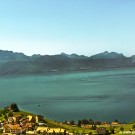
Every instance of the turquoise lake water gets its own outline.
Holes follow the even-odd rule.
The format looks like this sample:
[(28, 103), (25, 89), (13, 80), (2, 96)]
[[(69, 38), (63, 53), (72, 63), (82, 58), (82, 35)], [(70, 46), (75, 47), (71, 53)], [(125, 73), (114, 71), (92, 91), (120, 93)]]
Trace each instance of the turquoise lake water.
[(52, 75), (42, 75), (20, 76), (0, 77), (0, 108), (4, 107), (14, 102), (16, 102), (19, 106), (19, 108), (28, 111), (30, 111), (37, 114), (41, 114), (48, 118), (60, 121), (68, 120), (75, 119), (73, 120), (83, 119), (87, 118), (87, 119), (91, 118), (95, 120), (110, 121), (117, 119), (121, 121), (121, 122), (126, 121), (131, 121), (135, 120), (135, 69), (122, 69), (120, 70), (114, 70), (91, 72), (69, 73), (58, 74)]

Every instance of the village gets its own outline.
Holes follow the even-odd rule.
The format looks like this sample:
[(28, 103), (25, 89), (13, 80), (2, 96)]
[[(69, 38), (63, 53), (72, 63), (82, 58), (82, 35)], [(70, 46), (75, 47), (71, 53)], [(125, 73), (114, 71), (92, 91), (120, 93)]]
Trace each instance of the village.
[(32, 135), (37, 134), (60, 134), (58, 133), (62, 134), (64, 134), (67, 132), (63, 129), (59, 128), (52, 128), (46, 127), (46, 125), (42, 116), (38, 115), (40, 116), (35, 116), (29, 115), (23, 119), (21, 115), (17, 115), (15, 116), (6, 118), (8, 119), (3, 122), (5, 123), (1, 123), (1, 127), (3, 127), (3, 134), (34, 134)]
[(3, 109), (5, 110), (1, 111), (1, 119), (3, 116), (3, 120), (0, 121), (0, 130), (3, 135), (12, 134), (44, 134), (66, 134), (66, 130), (61, 128), (51, 128), (47, 127), (46, 122), (43, 116), (39, 115), (29, 114), (20, 112), (20, 111), (17, 105), (15, 104), (10, 104), (12, 105)]
[(15, 134), (19, 135), (20, 134), (37, 135), (35, 134), (50, 135), (67, 135), (82, 134), (89, 135), (93, 134), (98, 135), (116, 134), (116, 130), (118, 134), (135, 134), (134, 128), (135, 130), (135, 125), (132, 125), (131, 129), (126, 131), (125, 132), (124, 127), (126, 124), (123, 123), (121, 124), (116, 120), (111, 123), (95, 121), (91, 120), (81, 120), (75, 123), (72, 119), (70, 122), (65, 121), (60, 123), (60, 122), (53, 121), (49, 121), (46, 119), (41, 115), (36, 115), (25, 112), (20, 111), (17, 105), (17, 104), (14, 103), (0, 111), (0, 134), (6, 135)]

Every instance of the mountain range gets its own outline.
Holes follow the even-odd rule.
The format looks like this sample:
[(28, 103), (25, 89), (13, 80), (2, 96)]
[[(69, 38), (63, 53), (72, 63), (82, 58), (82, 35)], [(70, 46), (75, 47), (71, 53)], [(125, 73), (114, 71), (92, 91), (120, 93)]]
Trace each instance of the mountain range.
[(5, 75), (24, 74), (36, 74), (52, 72), (74, 71), (80, 71), (84, 70), (88, 71), (99, 70), (116, 68), (120, 68), (135, 67), (135, 55), (131, 56), (132, 57), (127, 57), (122, 54), (121, 54), (114, 52), (110, 52), (106, 51), (102, 53), (96, 54), (89, 57), (88, 56), (73, 54), (67, 54), (63, 53), (56, 55), (45, 55), (35, 54), (31, 56), (26, 56), (25, 54), (21, 53), (16, 53), (16, 52), (0, 50), (0, 75)]

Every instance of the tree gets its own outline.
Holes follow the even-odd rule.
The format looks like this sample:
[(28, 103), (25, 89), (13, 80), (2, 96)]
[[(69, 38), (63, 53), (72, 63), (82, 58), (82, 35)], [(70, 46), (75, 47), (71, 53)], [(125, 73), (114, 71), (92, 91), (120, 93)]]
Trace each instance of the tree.
[(55, 135), (56, 134), (54, 130), (53, 131), (53, 135)]
[(40, 130), (39, 131), (38, 129), (37, 134), (40, 134)]
[(12, 103), (10, 107), (13, 112), (18, 112), (19, 110), (19, 109), (16, 103)]
[(94, 130), (96, 130), (97, 126), (95, 125), (96, 124), (92, 125), (91, 129)]
[(36, 123), (36, 119), (35, 116), (32, 116), (31, 122), (34, 123)]
[(135, 125), (133, 125), (132, 127), (133, 131), (135, 129)]
[(84, 124), (89, 124), (89, 121), (86, 119), (80, 120), (82, 121), (82, 125), (83, 124), (86, 125)]
[(89, 135), (92, 135), (92, 132), (89, 132)]
[(2, 134), (3, 133), (3, 129), (0, 129), (0, 133)]
[(120, 127), (120, 131), (122, 131), (123, 133), (124, 129), (123, 127), (122, 127)]
[(64, 135), (66, 135), (66, 130), (64, 130)]
[(12, 111), (11, 113), (10, 111), (8, 114), (8, 117), (12, 117), (13, 115)]
[(119, 122), (116, 118), (114, 121), (115, 122)]
[(37, 115), (38, 119), (38, 121), (43, 122), (44, 120), (44, 116), (40, 115)]
[(112, 126), (111, 125), (109, 129), (111, 134), (114, 134), (114, 129), (116, 128)]
[(94, 121), (91, 119), (89, 119), (89, 124), (92, 125), (94, 124)]
[(67, 124), (67, 120), (66, 119), (63, 123), (63, 124)]
[(7, 119), (8, 118), (7, 115), (4, 115), (4, 119)]
[(4, 109), (1, 113), (4, 115), (8, 113), (9, 112), (7, 108), (4, 108)]
[(73, 121), (72, 119), (70, 122), (70, 125), (74, 125), (75, 123), (74, 119)]
[(81, 128), (82, 121), (80, 120), (79, 119), (77, 124), (79, 128), (80, 126)]
[(100, 121), (95, 121), (96, 126), (97, 125), (101, 125), (103, 123)]

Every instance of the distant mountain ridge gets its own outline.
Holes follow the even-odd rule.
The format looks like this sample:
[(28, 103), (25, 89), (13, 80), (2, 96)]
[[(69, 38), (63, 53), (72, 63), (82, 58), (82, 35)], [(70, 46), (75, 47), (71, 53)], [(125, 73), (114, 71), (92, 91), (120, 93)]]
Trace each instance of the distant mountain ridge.
[(127, 57), (122, 54), (121, 54), (114, 52), (110, 52), (106, 51), (102, 53), (97, 54), (89, 57), (88, 56), (73, 54), (67, 54), (63, 53), (56, 55), (45, 55), (35, 54), (31, 56), (26, 56), (26, 55), (22, 53), (18, 53), (10, 51), (6, 51), (0, 50), (0, 75), (22, 74), (37, 74), (50, 72), (54, 72), (73, 71), (80, 71), (85, 70), (89, 71), (106, 69), (113, 68), (120, 68), (135, 67), (135, 56)]
[(111, 52), (109, 53), (108, 51), (104, 51), (106, 52), (100, 53), (92, 56), (90, 57), (95, 59), (108, 58), (124, 58), (126, 57), (122, 54), (120, 54), (115, 52)]
[(19, 53), (11, 51), (6, 51), (0, 50), (0, 61), (6, 61), (4, 60), (9, 61), (14, 61), (27, 60), (30, 58), (22, 53)]
[[(0, 50), (0, 60), (7, 60), (11, 61), (18, 60), (18, 61), (25, 60), (35, 59), (39, 58), (43, 56), (48, 56), (46, 55), (34, 54), (32, 56), (28, 56), (22, 53), (17, 52)], [(125, 57), (121, 52), (121, 54), (114, 52), (110, 52), (106, 51), (104, 52), (90, 56), (90, 58), (97, 59), (112, 58), (125, 58)], [(89, 58), (88, 56), (73, 54), (75, 53), (68, 55), (70, 54), (62, 53), (58, 55), (69, 57), (67, 58), (72, 58), (76, 59), (80, 58), (84, 59), (82, 58), (86, 59), (84, 58)], [(49, 56), (57, 56), (55, 55), (48, 55)], [(133, 57), (135, 56), (130, 56)]]

